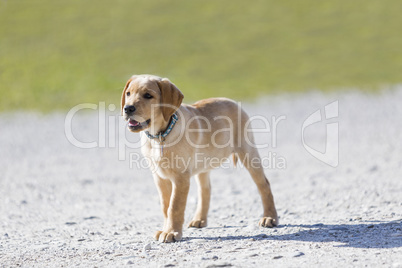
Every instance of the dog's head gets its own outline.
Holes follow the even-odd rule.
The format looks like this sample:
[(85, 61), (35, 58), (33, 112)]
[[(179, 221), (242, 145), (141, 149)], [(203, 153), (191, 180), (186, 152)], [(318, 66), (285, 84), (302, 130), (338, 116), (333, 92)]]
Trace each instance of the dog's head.
[(121, 104), (121, 112), (127, 122), (128, 120), (128, 127), (131, 132), (138, 132), (147, 129), (152, 125), (156, 126), (160, 126), (169, 121), (171, 116), (181, 105), (183, 98), (182, 92), (172, 83), (168, 79), (150, 75), (133, 75), (127, 82), (122, 93)]

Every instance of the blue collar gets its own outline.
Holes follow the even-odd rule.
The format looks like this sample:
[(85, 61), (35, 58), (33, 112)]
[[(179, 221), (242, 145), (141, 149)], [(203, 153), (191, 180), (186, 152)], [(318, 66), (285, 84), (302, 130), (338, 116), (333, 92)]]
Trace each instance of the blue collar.
[(153, 135), (151, 134), (147, 131), (145, 131), (146, 134), (148, 138), (153, 139), (164, 140), (167, 135), (171, 132), (174, 126), (178, 120), (178, 117), (176, 113), (174, 113), (171, 118), (170, 122), (167, 129), (162, 133), (162, 132), (157, 133), (159, 134)]

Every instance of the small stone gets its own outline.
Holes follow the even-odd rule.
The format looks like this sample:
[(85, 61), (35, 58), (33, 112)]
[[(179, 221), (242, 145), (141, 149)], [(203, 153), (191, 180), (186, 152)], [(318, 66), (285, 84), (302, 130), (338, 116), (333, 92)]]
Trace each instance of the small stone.
[(390, 235), (393, 237), (402, 237), (402, 233), (395, 233)]
[(374, 225), (368, 225), (367, 228), (374, 228)]
[(118, 232), (114, 232), (114, 235), (119, 235), (119, 233)]
[(184, 249), (176, 251), (176, 253), (187, 253), (193, 251), (190, 249)]
[(136, 258), (136, 256), (134, 255), (130, 255), (132, 256), (128, 256), (121, 258), (124, 259), (129, 259)]
[(292, 257), (299, 257), (305, 255), (303, 252), (297, 252), (293, 254)]
[(64, 224), (69, 225), (75, 225), (78, 223), (74, 222), (67, 222)]
[(76, 241), (81, 242), (86, 240), (83, 238), (79, 239)]
[(217, 263), (206, 266), (207, 268), (220, 267), (228, 267), (233, 266), (232, 264), (225, 262), (221, 263)]
[(215, 256), (212, 257), (213, 260), (215, 260), (219, 259), (219, 257), (215, 255)]
[(94, 181), (90, 179), (85, 179), (81, 181), (81, 184), (84, 185), (89, 185), (94, 183)]
[(149, 243), (145, 245), (144, 244), (143, 251), (150, 250), (151, 248), (151, 244)]
[(260, 234), (256, 236), (259, 238), (268, 238), (268, 235), (266, 234)]
[(279, 255), (278, 256), (274, 256), (273, 259), (279, 259), (284, 257), (280, 255)]
[(257, 254), (253, 254), (249, 255), (249, 257), (257, 257), (259, 255)]
[(375, 165), (373, 166), (369, 169), (370, 172), (374, 172), (378, 170), (378, 166)]
[(99, 217), (95, 216), (90, 216), (88, 217), (84, 217), (84, 220), (88, 220), (99, 219)]
[(44, 245), (40, 245), (42, 246), (38, 246), (38, 248), (39, 250), (44, 251), (50, 248), (48, 247), (50, 246)]
[(249, 231), (254, 231), (259, 229), (259, 227), (256, 223), (255, 225), (253, 224), (249, 225), (248, 226), (243, 229), (245, 229)]
[(164, 265), (164, 267), (175, 267), (176, 265), (172, 263), (171, 263)]
[(127, 262), (128, 265), (130, 265), (134, 264), (134, 262), (130, 260), (130, 261)]

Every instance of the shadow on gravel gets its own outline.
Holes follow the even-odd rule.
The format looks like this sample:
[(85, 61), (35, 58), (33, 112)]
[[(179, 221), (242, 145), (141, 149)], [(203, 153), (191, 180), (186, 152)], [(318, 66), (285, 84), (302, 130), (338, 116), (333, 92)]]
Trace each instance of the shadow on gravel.
[[(216, 240), (220, 239), (221, 241), (234, 240), (244, 240), (248, 239), (263, 240), (290, 240), (322, 243), (329, 242), (337, 242), (343, 244), (336, 247), (372, 248), (391, 248), (402, 247), (402, 220), (395, 220), (397, 221), (385, 222), (376, 222), (352, 224), (327, 225), (322, 223), (311, 225), (285, 225), (276, 228), (293, 228), (298, 230), (290, 234), (278, 234), (281, 232), (272, 232), (273, 229), (266, 229), (268, 234), (260, 234), (253, 236), (237, 236), (215, 237), (202, 237), (206, 240)], [(188, 236), (188, 240), (197, 239)]]

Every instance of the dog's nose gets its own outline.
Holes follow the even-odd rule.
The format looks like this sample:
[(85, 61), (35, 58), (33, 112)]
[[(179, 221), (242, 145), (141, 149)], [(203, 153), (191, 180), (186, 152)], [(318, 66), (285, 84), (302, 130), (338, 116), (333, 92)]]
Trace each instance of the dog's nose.
[(135, 106), (131, 105), (126, 105), (125, 107), (124, 105), (124, 110), (126, 114), (130, 114), (134, 112), (136, 110)]

